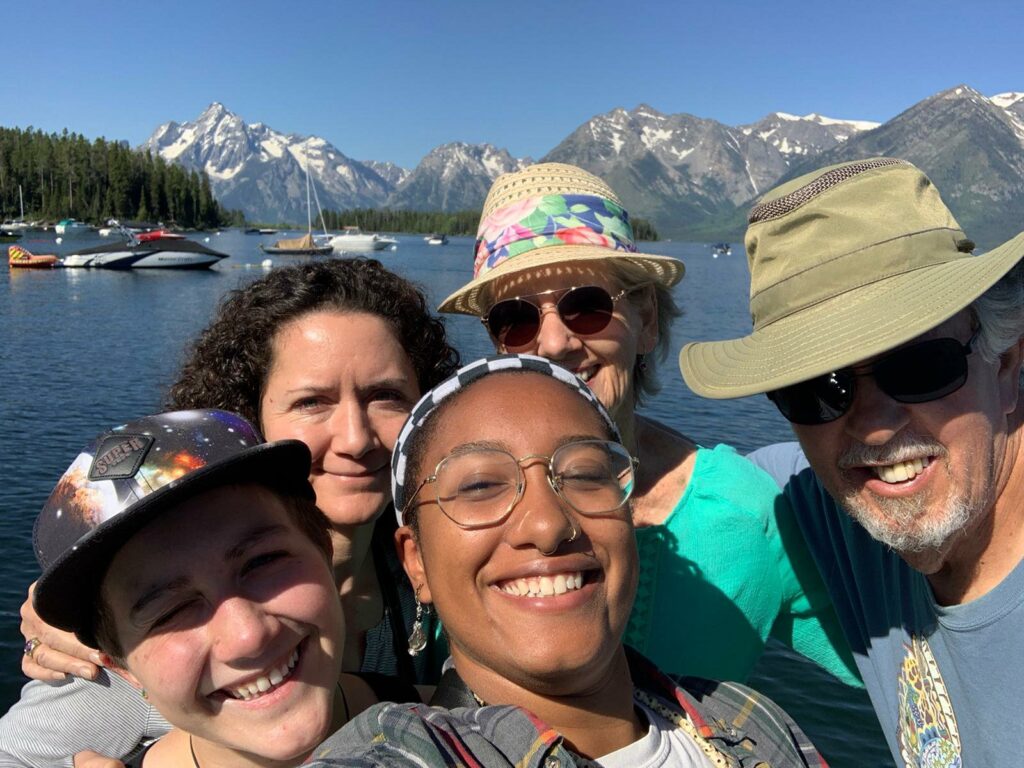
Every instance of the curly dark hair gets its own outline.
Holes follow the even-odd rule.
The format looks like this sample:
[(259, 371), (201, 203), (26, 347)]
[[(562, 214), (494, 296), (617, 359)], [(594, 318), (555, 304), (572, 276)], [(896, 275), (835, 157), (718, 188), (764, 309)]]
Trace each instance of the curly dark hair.
[(272, 342), (281, 327), (300, 316), (326, 309), (367, 313), (380, 317), (392, 327), (415, 369), (420, 391), (424, 393), (459, 368), (459, 353), (448, 343), (443, 322), (430, 312), (423, 289), (385, 268), (378, 260), (363, 258), (343, 258), (309, 262), (276, 269), (264, 277), (225, 296), (209, 326), (195, 339), (177, 380), (168, 390), (167, 405), (172, 409), (219, 408), (235, 412), (260, 425), (260, 405), (272, 362)]

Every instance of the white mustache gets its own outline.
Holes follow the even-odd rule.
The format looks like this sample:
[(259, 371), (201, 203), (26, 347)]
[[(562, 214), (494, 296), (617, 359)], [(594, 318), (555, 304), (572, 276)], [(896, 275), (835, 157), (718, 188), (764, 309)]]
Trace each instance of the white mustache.
[(936, 441), (915, 436), (902, 436), (879, 446), (856, 444), (847, 449), (838, 459), (838, 467), (843, 470), (866, 465), (891, 465), (917, 458), (930, 457), (944, 457), (947, 452), (944, 446)]

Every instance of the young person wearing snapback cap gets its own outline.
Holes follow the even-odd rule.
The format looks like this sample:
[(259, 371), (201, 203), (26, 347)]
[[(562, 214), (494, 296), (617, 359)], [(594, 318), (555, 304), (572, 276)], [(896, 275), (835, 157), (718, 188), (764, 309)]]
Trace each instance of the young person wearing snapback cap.
[[(329, 522), (315, 504), (309, 476), (310, 450), (298, 439), (265, 443), (248, 422), (229, 411), (204, 410), (166, 413), (134, 420), (105, 432), (82, 451), (60, 479), (36, 520), (33, 541), (43, 571), (34, 594), (35, 608), (43, 619), (106, 653), (108, 668), (131, 683), (172, 725), (171, 731), (128, 765), (283, 766), (300, 764), (323, 738), (375, 699), (356, 676), (341, 674), (345, 624), (332, 569)], [(120, 728), (118, 710), (105, 711), (110, 728)]]
[(825, 168), (776, 188), (751, 210), (746, 242), (751, 274), (752, 333), (743, 339), (685, 345), (680, 356), (683, 377), (694, 392), (714, 399), (766, 393), (792, 425), (803, 450), (776, 445), (754, 455), (785, 488), (832, 597), (895, 758), (905, 766), (1016, 766), (1024, 749), (1018, 698), (1024, 683), (1019, 662), (1024, 636), (1024, 403), (1020, 396), (1024, 322), (1024, 234), (978, 256), (928, 178), (908, 162), (878, 157)]

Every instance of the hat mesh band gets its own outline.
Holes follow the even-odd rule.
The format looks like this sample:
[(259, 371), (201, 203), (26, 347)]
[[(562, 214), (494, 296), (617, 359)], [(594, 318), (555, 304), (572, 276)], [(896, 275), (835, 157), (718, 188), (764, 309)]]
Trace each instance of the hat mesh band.
[(902, 160), (891, 158), (880, 158), (866, 161), (848, 164), (821, 175), (808, 184), (784, 196), (757, 205), (749, 212), (748, 223), (753, 224), (781, 217), (791, 212), (832, 187), (850, 178), (873, 169), (894, 165), (911, 165)]

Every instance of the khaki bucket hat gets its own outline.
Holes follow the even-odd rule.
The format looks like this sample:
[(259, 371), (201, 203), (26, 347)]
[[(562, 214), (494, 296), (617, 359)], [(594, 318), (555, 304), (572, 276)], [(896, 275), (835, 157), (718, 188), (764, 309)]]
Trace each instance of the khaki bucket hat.
[(484, 315), (487, 286), (499, 278), (534, 268), (567, 262), (618, 259), (630, 262), (642, 268), (654, 281), (671, 288), (684, 276), (684, 263), (671, 257), (642, 254), (638, 252), (628, 214), (611, 188), (599, 178), (575, 166), (556, 163), (544, 163), (499, 176), (493, 184), (485, 201), (474, 247), (473, 279), (444, 300), (439, 307), (440, 312)]
[(731, 398), (772, 391), (867, 359), (907, 342), (954, 316), (1006, 274), (1024, 256), (1024, 233), (982, 255), (972, 255), (973, 243), (968, 240), (929, 179), (909, 162), (889, 158), (876, 158), (831, 166), (793, 180), (768, 193), (751, 211), (745, 242), (751, 276), (750, 305), (754, 331), (742, 339), (686, 344), (679, 355), (683, 379), (694, 392), (708, 398)]

